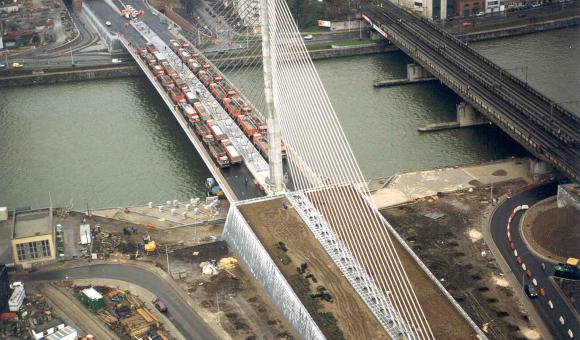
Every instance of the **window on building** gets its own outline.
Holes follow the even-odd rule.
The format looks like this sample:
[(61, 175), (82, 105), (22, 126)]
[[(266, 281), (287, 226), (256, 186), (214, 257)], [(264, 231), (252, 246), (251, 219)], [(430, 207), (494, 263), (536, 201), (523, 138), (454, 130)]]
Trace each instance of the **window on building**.
[(42, 251), (43, 257), (47, 257), (51, 256), (49, 241), (47, 240), (42, 240)]
[(16, 244), (17, 252), (17, 256), (20, 261), (49, 257), (51, 256), (51, 253), (49, 240), (43, 240), (39, 241)]
[(27, 252), (25, 250), (25, 244), (18, 244), (16, 245), (17, 249), (17, 253), (18, 259), (22, 261), (27, 259), (27, 255), (26, 257)]

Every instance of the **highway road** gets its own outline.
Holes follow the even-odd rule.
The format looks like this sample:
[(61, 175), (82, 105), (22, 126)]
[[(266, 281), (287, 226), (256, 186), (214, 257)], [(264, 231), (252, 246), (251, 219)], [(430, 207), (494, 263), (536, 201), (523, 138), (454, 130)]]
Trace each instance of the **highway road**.
[(114, 279), (124, 281), (138, 285), (163, 299), (166, 303), (168, 307), (167, 317), (182, 334), (188, 339), (218, 339), (218, 337), (213, 331), (201, 318), (195, 311), (193, 307), (188, 306), (186, 302), (173, 286), (155, 274), (145, 269), (130, 265), (116, 264), (99, 264), (84, 267), (38, 272), (29, 275), (23, 280), (44, 281), (54, 281), (63, 280), (67, 277), (71, 279), (86, 279), (97, 278)]
[[(569, 339), (568, 330), (572, 330), (575, 337), (580, 336), (580, 323), (574, 312), (552, 285), (548, 277), (553, 271), (553, 264), (545, 262), (541, 259), (536, 257), (527, 247), (521, 236), (519, 226), (524, 212), (520, 211), (514, 217), (511, 223), (510, 234), (518, 254), (522, 259), (527, 269), (531, 271), (533, 278), (528, 278), (520, 264), (516, 263), (516, 257), (507, 238), (507, 226), (510, 215), (517, 206), (524, 205), (531, 206), (540, 201), (556, 194), (557, 184), (548, 184), (530, 189), (516, 195), (501, 203), (496, 209), (491, 219), (491, 232), (493, 241), (521, 286), (516, 289), (522, 290), (523, 298), (528, 298), (523, 291), (523, 284), (533, 284), (531, 279), (536, 279), (538, 285), (537, 290), (544, 289), (546, 295), (531, 299), (531, 303), (554, 338), (559, 339)], [(564, 320), (564, 326), (558, 321), (561, 316)], [(540, 265), (543, 261), (546, 267), (545, 272)], [(552, 302), (554, 309), (550, 308), (548, 301)]]

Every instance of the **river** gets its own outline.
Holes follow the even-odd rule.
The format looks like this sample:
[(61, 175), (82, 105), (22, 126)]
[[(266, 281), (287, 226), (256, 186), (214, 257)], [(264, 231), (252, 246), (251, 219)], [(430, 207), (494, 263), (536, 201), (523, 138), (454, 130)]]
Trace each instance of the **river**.
[[(203, 162), (153, 88), (144, 78), (119, 79), (0, 89), (0, 206), (17, 207), (23, 206), (44, 207), (52, 200), (54, 205), (73, 204), (75, 208), (118, 206), (187, 198), (203, 195), (204, 179), (210, 175)], [(453, 120), (459, 98), (449, 90), (436, 82), (385, 89), (372, 89), (373, 80), (402, 76), (409, 58), (399, 53), (316, 61), (317, 68), (366, 178), (373, 178), (412, 170), (487, 161), (526, 154), (525, 150), (494, 126), (487, 126), (420, 134), (416, 128), (431, 123)], [(473, 44), (476, 49), (523, 79), (527, 78), (530, 83), (559, 102), (579, 101), (580, 73), (578, 54), (580, 50), (580, 27)], [(230, 75), (237, 82), (260, 80), (261, 74), (245, 71)], [(578, 102), (563, 104), (578, 112)]]

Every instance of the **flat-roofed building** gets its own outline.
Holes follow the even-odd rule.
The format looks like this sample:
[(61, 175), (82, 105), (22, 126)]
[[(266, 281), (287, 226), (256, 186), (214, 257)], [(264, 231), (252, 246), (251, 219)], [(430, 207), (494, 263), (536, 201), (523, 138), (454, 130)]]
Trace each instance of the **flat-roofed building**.
[(12, 228), (12, 252), (14, 263), (25, 268), (35, 265), (53, 262), (56, 258), (55, 254), (54, 233), (52, 213), (52, 209), (41, 209), (43, 210), (15, 211), (13, 215)]

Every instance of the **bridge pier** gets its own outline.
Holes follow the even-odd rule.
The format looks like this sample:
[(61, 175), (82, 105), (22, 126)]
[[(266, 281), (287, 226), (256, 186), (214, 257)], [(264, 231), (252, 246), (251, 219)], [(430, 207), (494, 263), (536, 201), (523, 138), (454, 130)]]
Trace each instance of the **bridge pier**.
[(445, 130), (487, 124), (491, 123), (482, 114), (477, 111), (469, 104), (465, 102), (462, 102), (457, 105), (456, 112), (456, 121), (452, 122), (437, 123), (418, 128), (418, 132), (427, 132)]
[(414, 64), (407, 64), (407, 80), (411, 81), (415, 81), (423, 79), (433, 79), (433, 76), (424, 68), (421, 65), (412, 63)]
[(552, 166), (546, 162), (538, 159), (532, 158), (530, 160), (529, 172), (530, 170), (530, 177), (531, 177), (535, 180), (536, 180), (541, 176), (545, 175), (550, 174), (553, 170)]
[(375, 81), (373, 84), (374, 87), (387, 87), (417, 83), (437, 80), (437, 78), (433, 77), (428, 71), (418, 64), (407, 64), (407, 77), (402, 79), (394, 79), (379, 81)]
[(459, 123), (459, 127), (465, 127), (479, 125), (487, 124), (490, 122), (484, 116), (477, 111), (469, 104), (465, 102), (461, 102), (461, 103), (457, 105), (457, 122)]

